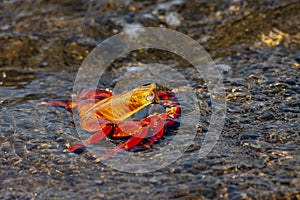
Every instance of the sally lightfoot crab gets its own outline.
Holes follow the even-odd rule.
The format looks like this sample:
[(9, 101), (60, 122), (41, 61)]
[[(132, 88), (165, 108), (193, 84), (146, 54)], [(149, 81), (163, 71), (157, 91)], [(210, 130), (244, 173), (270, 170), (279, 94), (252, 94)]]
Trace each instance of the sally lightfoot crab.
[[(80, 123), (82, 128), (89, 132), (93, 132), (95, 133), (86, 140), (68, 147), (68, 151), (73, 152), (81, 148), (99, 141), (106, 137), (114, 139), (126, 138), (126, 141), (96, 160), (97, 162), (106, 159), (114, 154), (124, 150), (129, 150), (139, 145), (150, 146), (164, 135), (166, 129), (178, 124), (178, 119), (181, 113), (181, 108), (175, 95), (172, 91), (164, 89), (163, 87), (157, 84), (152, 83), (150, 84), (141, 86), (129, 91), (119, 94), (113, 95), (112, 92), (103, 89), (91, 90), (83, 90), (78, 96), (78, 100), (70, 102), (64, 101), (56, 101), (40, 102), (39, 105), (44, 105), (61, 106), (70, 109), (77, 107), (81, 122)], [(163, 111), (158, 112), (156, 111), (151, 113), (147, 112), (143, 112), (146, 108), (155, 104), (159, 104), (164, 108)], [(145, 139), (150, 135), (149, 139)]]

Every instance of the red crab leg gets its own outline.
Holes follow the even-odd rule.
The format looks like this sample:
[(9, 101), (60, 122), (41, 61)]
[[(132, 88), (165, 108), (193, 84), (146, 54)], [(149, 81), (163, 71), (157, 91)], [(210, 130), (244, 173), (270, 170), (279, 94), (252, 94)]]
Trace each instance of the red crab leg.
[(125, 137), (133, 136), (134, 133), (135, 135), (136, 129), (137, 131), (140, 127), (141, 121), (135, 120), (127, 120), (123, 121), (117, 122), (116, 126), (114, 130), (114, 133), (112, 133), (112, 137), (120, 138)]
[(133, 136), (124, 143), (117, 147), (117, 148), (110, 151), (108, 153), (101, 157), (96, 159), (95, 161), (98, 162), (106, 159), (121, 151), (125, 150), (129, 150), (138, 145), (141, 141), (145, 139), (148, 134), (150, 128), (156, 127), (153, 133), (153, 136), (148, 144), (149, 145), (153, 144), (156, 140), (162, 137), (164, 132), (164, 122), (168, 115), (164, 114), (156, 114), (154, 115), (143, 119), (139, 129), (138, 128), (138, 133)]
[(175, 119), (179, 117), (181, 112), (181, 108), (175, 96), (175, 94), (171, 91), (166, 91), (168, 92), (163, 91), (161, 92), (159, 92), (158, 95), (161, 101), (166, 108), (167, 112), (168, 119), (167, 117), (166, 121), (166, 125), (169, 126), (170, 126), (174, 125), (175, 121)]
[(117, 147), (117, 148), (110, 151), (108, 153), (101, 157), (96, 159), (96, 160), (94, 161), (99, 162), (108, 158), (119, 152), (124, 150), (128, 150), (139, 144), (147, 135), (149, 130), (149, 127), (141, 127), (141, 129), (138, 134), (137, 134), (129, 139), (124, 143)]
[(91, 136), (90, 137), (89, 139), (81, 143), (78, 143), (73, 145), (67, 149), (70, 152), (72, 152), (78, 149), (88, 145), (93, 144), (99, 141), (108, 135), (111, 131), (113, 127), (108, 125), (107, 126), (106, 124), (102, 130), (95, 133)]
[(143, 145), (144, 146), (149, 146), (151, 145), (156, 141), (162, 137), (165, 131), (164, 127), (166, 120), (169, 117), (165, 114), (164, 113), (160, 114), (157, 114), (156, 117), (157, 119), (155, 129), (152, 134), (154, 136), (152, 136), (150, 141)]
[(40, 102), (36, 104), (39, 105), (46, 105), (55, 106), (64, 107), (68, 109), (72, 109), (76, 107), (79, 103), (81, 101), (66, 102), (68, 101), (51, 101), (47, 102)]
[[(78, 96), (78, 98), (82, 98), (94, 100), (101, 100), (108, 97), (112, 96), (112, 92), (102, 89), (98, 89), (96, 90), (83, 90)], [(69, 101), (71, 102), (65, 101), (58, 101), (40, 102), (36, 104), (38, 105), (47, 105), (64, 107), (68, 109), (72, 109), (76, 107), (82, 100), (77, 100), (79, 101)]]
[(90, 138), (85, 141), (84, 142), (75, 144), (68, 148), (68, 151), (71, 152), (83, 147), (97, 142), (105, 137), (112, 131), (113, 127), (110, 120), (100, 119), (95, 118), (93, 119), (88, 119), (81, 122), (81, 127), (85, 130), (91, 132), (95, 132)]
[(108, 91), (104, 89), (98, 89), (94, 90), (83, 90), (78, 96), (78, 98), (96, 99), (100, 100), (108, 97), (112, 96), (112, 92), (110, 91)]
[(133, 136), (124, 143), (118, 146), (117, 148), (110, 151), (108, 153), (101, 157), (96, 159), (95, 161), (98, 162), (106, 159), (119, 152), (124, 150), (128, 150), (134, 147), (140, 143), (147, 135), (148, 134), (150, 125), (153, 124), (153, 120), (151, 120), (151, 117), (147, 117), (140, 122), (140, 126), (137, 131), (138, 133)]

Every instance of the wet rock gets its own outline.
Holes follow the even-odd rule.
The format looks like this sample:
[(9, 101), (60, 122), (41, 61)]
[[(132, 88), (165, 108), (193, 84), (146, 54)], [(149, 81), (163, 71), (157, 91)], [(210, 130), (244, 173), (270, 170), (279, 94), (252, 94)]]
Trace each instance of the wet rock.
[(99, 179), (100, 180), (96, 180), (93, 182), (97, 185), (103, 185), (105, 183), (103, 181)]
[(228, 187), (227, 185), (228, 198), (231, 199), (241, 199), (242, 197), (241, 193), (243, 192), (240, 188), (234, 185), (229, 185)]
[[(0, 66), (10, 70), (0, 70), (0, 148), (1, 164), (0, 179), (5, 187), (0, 187), (0, 199), (58, 199), (63, 197), (69, 199), (117, 199), (129, 197), (141, 199), (150, 197), (154, 199), (174, 197), (183, 198), (224, 199), (299, 199), (298, 163), (299, 135), (299, 52), (299, 39), (297, 27), (300, 4), (296, 1), (232, 1), (225, 3), (213, 1), (138, 1), (77, 1), (63, 0), (62, 4), (52, 1), (1, 1), (1, 23)], [(161, 51), (154, 53), (144, 50), (120, 57), (109, 70), (109, 76), (98, 85), (113, 86), (125, 74), (119, 73), (124, 66), (137, 66), (141, 63), (159, 62), (175, 68), (186, 78), (199, 99), (199, 114), (201, 118), (198, 124), (190, 118), (183, 123), (197, 125), (197, 136), (188, 151), (177, 162), (150, 174), (122, 173), (102, 163), (95, 163), (93, 157), (89, 151), (79, 155), (63, 152), (65, 141), (74, 141), (79, 139), (75, 129), (71, 113), (65, 115), (65, 109), (52, 107), (36, 108), (35, 103), (44, 99), (53, 99), (70, 97), (77, 69), (93, 47), (106, 38), (125, 29), (143, 26), (174, 28), (200, 42), (213, 58), (218, 58), (217, 63), (228, 63), (231, 69), (222, 68), (225, 79), (224, 84), (228, 96), (227, 103), (227, 115), (218, 141), (205, 158), (199, 158), (199, 150), (204, 146), (205, 136), (212, 131), (209, 120), (212, 115), (210, 95), (203, 78), (196, 78), (204, 75), (190, 70), (185, 62)], [(163, 149), (170, 140), (167, 135), (158, 142), (148, 151), (141, 154)], [(270, 41), (279, 41), (278, 46), (264, 46), (262, 35)], [(189, 130), (183, 130), (173, 135), (184, 137)], [(53, 68), (55, 72), (47, 73), (42, 72)], [(131, 162), (124, 160), (115, 167), (121, 167), (124, 162)], [(164, 75), (166, 83), (171, 79)], [(272, 27), (281, 27), (275, 32)], [(16, 74), (16, 68), (22, 68)]]
[(259, 137), (260, 136), (257, 132), (253, 132), (247, 131), (246, 132), (242, 132), (239, 136), (239, 140), (251, 139), (255, 139)]
[(294, 107), (282, 107), (278, 110), (280, 110), (280, 112), (287, 113), (291, 112), (292, 113), (300, 113), (300, 108)]
[(161, 184), (161, 180), (156, 177), (151, 177), (150, 179), (149, 177), (149, 182), (153, 184), (157, 184), (157, 185)]
[(259, 118), (264, 121), (266, 121), (274, 119), (275, 117), (273, 113), (269, 111), (264, 111), (266, 112), (263, 112), (261, 116)]
[(138, 21), (146, 27), (156, 26), (154, 25), (157, 24), (158, 19), (157, 18), (157, 17), (152, 14), (146, 13), (148, 14), (144, 14), (140, 16), (139, 17)]
[(272, 55), (268, 58), (269, 63), (270, 62), (278, 63), (281, 59), (281, 57)]
[(300, 64), (300, 53), (299, 53), (295, 55), (294, 54), (293, 58), (296, 62)]
[(289, 107), (299, 107), (300, 109), (300, 100), (293, 100), (287, 103), (288, 108)]
[(293, 79), (288, 79), (284, 81), (286, 82), (284, 83), (286, 83), (290, 85), (296, 85), (297, 83), (297, 81)]
[(170, 173), (173, 173), (171, 174), (176, 173), (180, 173), (181, 169), (177, 168), (172, 168), (170, 169)]
[(65, 142), (65, 138), (61, 137), (57, 137), (59, 138), (56, 138), (56, 141), (60, 143), (61, 143)]
[(275, 83), (270, 85), (270, 86), (275, 88), (278, 89), (286, 89), (290, 88), (290, 85), (288, 84), (283, 83), (279, 82)]
[(124, 18), (127, 23), (133, 23), (135, 20), (135, 13), (133, 12), (129, 12), (127, 16), (124, 17), (126, 18)]
[(241, 143), (243, 147), (247, 147), (252, 149), (258, 152), (263, 152), (272, 147), (271, 146), (269, 143), (263, 141), (251, 140), (243, 140)]

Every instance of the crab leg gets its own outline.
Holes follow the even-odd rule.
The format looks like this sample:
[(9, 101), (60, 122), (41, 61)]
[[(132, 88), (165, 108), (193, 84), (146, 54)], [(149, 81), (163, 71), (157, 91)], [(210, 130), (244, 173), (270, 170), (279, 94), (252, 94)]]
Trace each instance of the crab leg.
[[(78, 98), (81, 98), (93, 100), (101, 100), (106, 98), (112, 96), (112, 92), (102, 89), (98, 89), (96, 90), (83, 90), (78, 96)], [(79, 101), (46, 101), (37, 103), (37, 105), (46, 105), (55, 106), (64, 107), (68, 109), (72, 109), (78, 106), (79, 103), (83, 101), (81, 100), (77, 100)]]
[(36, 104), (39, 105), (47, 105), (54, 106), (63, 107), (68, 109), (72, 109), (76, 107), (79, 103), (81, 101), (75, 101), (71, 102), (65, 101), (52, 101), (46, 102), (46, 101), (44, 102), (40, 102)]
[(167, 116), (166, 114), (156, 114), (154, 115), (143, 119), (139, 129), (138, 128), (138, 133), (133, 136), (124, 143), (119, 146), (115, 149), (114, 149), (103, 156), (94, 161), (99, 162), (108, 158), (119, 152), (123, 151), (124, 150), (129, 150), (136, 146), (145, 139), (148, 134), (150, 128), (152, 128), (156, 127), (154, 131), (153, 132), (153, 136), (148, 144), (149, 145), (153, 144), (154, 142), (163, 136), (164, 130), (164, 123)]
[(85, 141), (84, 142), (75, 144), (70, 147), (68, 147), (68, 151), (71, 152), (88, 145), (93, 144), (99, 141), (108, 135), (112, 131), (113, 127), (110, 120), (100, 119), (94, 118), (96, 119), (88, 119), (81, 122), (81, 127), (86, 130), (90, 132), (96, 132)]
[(152, 136), (150, 141), (145, 144), (144, 145), (144, 146), (148, 146), (152, 145), (152, 144), (163, 136), (165, 130), (164, 129), (165, 122), (168, 117), (165, 113), (161, 113), (163, 114), (157, 114), (157, 119), (155, 129), (153, 132)]
[[(93, 144), (101, 140), (111, 133), (112, 129), (114, 128), (114, 132), (118, 132), (113, 134), (114, 137), (126, 137), (130, 136), (130, 135), (122, 131), (119, 126), (113, 127), (110, 121), (102, 119), (92, 119), (84, 121), (81, 124), (82, 128), (83, 128), (88, 131), (93, 132), (97, 131), (96, 133), (93, 134), (90, 138), (85, 141), (81, 143), (78, 143), (73, 145), (67, 149), (70, 153), (78, 149), (88, 145)], [(122, 128), (126, 130), (127, 133), (129, 129), (130, 130), (135, 130), (138, 126), (136, 121), (128, 121), (124, 126), (124, 123), (121, 123)], [(104, 125), (101, 131), (96, 130), (99, 130), (99, 125), (102, 125), (100, 124), (104, 124)]]
[(110, 151), (108, 153), (101, 157), (96, 159), (96, 160), (94, 161), (99, 162), (108, 158), (119, 152), (123, 151), (124, 150), (128, 150), (139, 144), (147, 135), (149, 130), (149, 127), (142, 127), (138, 134), (137, 134), (129, 139), (124, 143), (117, 147), (117, 148)]
[(166, 92), (159, 92), (158, 95), (162, 103), (166, 109), (167, 114), (166, 125), (168, 126), (172, 126), (176, 123), (176, 119), (181, 116), (181, 108), (175, 95), (172, 91), (168, 91)]
[(81, 143), (78, 143), (73, 145), (67, 149), (69, 152), (73, 152), (80, 148), (84, 147), (88, 145), (93, 144), (99, 141), (105, 137), (112, 131), (113, 127), (109, 125), (105, 125), (103, 129), (102, 130), (95, 133), (91, 136), (85, 141)]
[(112, 96), (112, 92), (110, 91), (108, 91), (104, 89), (98, 89), (96, 90), (84, 90), (78, 95), (78, 99), (79, 98), (94, 99), (101, 100), (108, 97)]

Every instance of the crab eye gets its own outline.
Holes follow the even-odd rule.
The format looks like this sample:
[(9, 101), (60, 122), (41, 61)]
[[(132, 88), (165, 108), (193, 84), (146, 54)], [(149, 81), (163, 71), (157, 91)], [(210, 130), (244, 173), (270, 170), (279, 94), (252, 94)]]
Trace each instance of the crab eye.
[(155, 93), (153, 92), (151, 92), (146, 98), (147, 101), (152, 102), (155, 97)]

